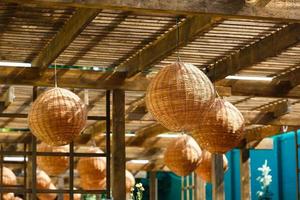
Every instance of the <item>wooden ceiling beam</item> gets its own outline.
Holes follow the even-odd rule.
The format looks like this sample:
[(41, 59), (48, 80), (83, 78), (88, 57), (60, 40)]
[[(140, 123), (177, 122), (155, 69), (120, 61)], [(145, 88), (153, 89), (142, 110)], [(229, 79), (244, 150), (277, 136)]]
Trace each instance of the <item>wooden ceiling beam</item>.
[(245, 0), (236, 0), (232, 1), (224, 0), (199, 0), (201, 1), (188, 0), (184, 1), (174, 0), (163, 1), (159, 0), (143, 1), (145, 0), (128, 0), (124, 1), (114, 0), (79, 0), (81, 1), (73, 0), (25, 0), (21, 1), (15, 0), (5, 0), (5, 2), (10, 2), (27, 4), (34, 6), (63, 7), (93, 8), (104, 9), (114, 9), (130, 11), (149, 12), (154, 13), (181, 14), (190, 15), (195, 14), (212, 13), (217, 15), (228, 16), (255, 18), (262, 18), (299, 21), (300, 19), (300, 14), (297, 6), (299, 2), (294, 2), (294, 6), (288, 7), (276, 8), (270, 7), (254, 6), (247, 4)]
[(41, 71), (45, 70), (72, 42), (85, 28), (99, 13), (101, 11), (97, 9), (85, 8), (81, 8), (77, 10), (52, 39), (43, 49), (32, 62), (32, 67), (39, 67)]
[(235, 74), (242, 69), (246, 68), (265, 60), (266, 58), (275, 56), (279, 53), (291, 46), (299, 42), (300, 28), (300, 24), (290, 24), (271, 34), (237, 51), (237, 52), (225, 57), (218, 61), (210, 67), (209, 67), (207, 75), (213, 81), (224, 79), (226, 76)]
[(173, 52), (178, 46), (185, 46), (189, 42), (193, 40), (196, 36), (209, 30), (214, 23), (221, 20), (220, 18), (216, 18), (205, 15), (200, 16), (189, 17), (180, 23), (179, 25), (163, 35), (157, 40), (147, 46), (140, 51), (135, 54), (128, 60), (116, 67), (116, 71), (127, 71), (127, 77), (131, 77), (140, 72), (147, 70), (155, 63), (163, 59)]

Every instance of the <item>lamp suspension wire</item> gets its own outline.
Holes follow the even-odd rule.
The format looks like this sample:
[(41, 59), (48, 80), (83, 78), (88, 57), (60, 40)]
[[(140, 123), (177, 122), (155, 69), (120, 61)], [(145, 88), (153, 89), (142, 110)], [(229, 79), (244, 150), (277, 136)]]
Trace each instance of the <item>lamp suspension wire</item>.
[(55, 89), (57, 86), (57, 73), (56, 66), (56, 62), (55, 60), (54, 69), (54, 75)]
[(177, 32), (176, 37), (176, 50), (177, 58), (177, 62), (178, 62), (182, 61), (180, 60), (179, 51), (179, 40), (180, 36), (179, 23), (179, 16), (177, 16), (176, 19), (176, 28)]

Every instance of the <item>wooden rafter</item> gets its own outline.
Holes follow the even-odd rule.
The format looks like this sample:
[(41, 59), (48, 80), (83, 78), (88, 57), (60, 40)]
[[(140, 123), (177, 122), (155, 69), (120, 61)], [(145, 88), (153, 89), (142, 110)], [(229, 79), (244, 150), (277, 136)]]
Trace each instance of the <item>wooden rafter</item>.
[[(99, 1), (93, 0), (70, 1), (60, 0), (25, 0), (21, 3), (29, 3), (32, 5), (40, 6), (67, 7), (80, 7), (104, 9), (119, 9), (132, 11), (164, 13), (188, 14), (189, 15), (194, 14), (213, 13), (219, 15), (242, 17), (263, 18), (281, 19), (296, 20), (300, 20), (300, 14), (297, 7), (297, 2), (294, 1), (295, 7), (274, 8), (270, 7), (254, 6), (247, 4), (245, 0), (237, 0), (233, 1), (223, 0), (202, 0), (198, 1), (190, 0), (184, 1), (172, 0), (166, 1), (154, 0), (150, 1), (136, 0), (118, 1), (120, 0), (103, 0)], [(7, 2), (21, 2), (17, 0), (4, 0)]]
[[(177, 46), (183, 46), (195, 38), (196, 36), (209, 30), (214, 23), (221, 20), (220, 18), (216, 18), (209, 16), (197, 16), (193, 17), (189, 17), (178, 26), (178, 28), (175, 28), (165, 34), (157, 40), (145, 48), (138, 52), (129, 59), (116, 68), (117, 71), (126, 71), (129, 78), (139, 72), (144, 71), (150, 68), (152, 64), (157, 62), (165, 58), (175, 50)], [(178, 30), (179, 32), (179, 39), (178, 36)]]
[(299, 41), (300, 28), (300, 24), (291, 24), (287, 26), (257, 41), (224, 58), (214, 64), (209, 68), (208, 77), (213, 81), (220, 80), (224, 78), (229, 75), (235, 74), (240, 70), (244, 68), (249, 67), (255, 64), (265, 60), (266, 58), (275, 56), (279, 53), (291, 46), (295, 44)]
[(54, 37), (38, 55), (32, 62), (32, 67), (39, 67), (42, 71), (46, 69), (71, 43), (84, 29), (98, 14), (101, 10), (86, 8), (78, 9)]

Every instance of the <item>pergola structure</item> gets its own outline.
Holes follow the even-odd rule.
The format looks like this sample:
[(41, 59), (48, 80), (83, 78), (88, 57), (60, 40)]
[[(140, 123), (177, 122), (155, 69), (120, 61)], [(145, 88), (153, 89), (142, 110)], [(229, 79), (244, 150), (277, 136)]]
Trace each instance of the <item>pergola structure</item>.
[[(179, 45), (179, 54), (183, 62), (191, 63), (203, 70), (214, 83), (219, 94), (232, 103), (243, 113), (247, 125), (244, 141), (239, 147), (243, 153), (242, 174), (247, 177), (247, 149), (254, 147), (265, 137), (281, 133), (284, 125), (290, 130), (300, 127), (300, 92), (299, 88), (300, 40), (300, 2), (292, 0), (237, 0), (233, 1), (221, 0), (188, 0), (184, 1), (172, 0), (161, 1), (157, 0), (146, 1), (140, 0), (83, 0), (79, 1), (65, 0), (1, 0), (0, 5), (0, 61), (20, 62), (29, 66), (0, 66), (0, 127), (15, 130), (8, 133), (3, 130), (0, 136), (0, 140), (6, 149), (19, 149), (18, 144), (31, 138), (27, 122), (27, 113), (33, 97), (33, 87), (38, 87), (38, 93), (54, 85), (54, 65), (56, 65), (58, 86), (69, 88), (80, 96), (88, 106), (90, 119), (87, 127), (82, 136), (75, 141), (75, 146), (80, 147), (93, 142), (105, 148), (105, 133), (107, 122), (98, 119), (106, 115), (106, 90), (112, 90), (112, 188), (114, 199), (123, 200), (125, 191), (119, 189), (125, 180), (124, 169), (127, 160), (127, 168), (133, 171), (145, 170), (150, 171), (168, 170), (164, 165), (162, 158), (165, 147), (176, 138), (164, 135), (169, 131), (156, 122), (146, 109), (144, 98), (148, 83), (162, 67), (169, 63), (176, 61), (177, 54), (176, 50)], [(246, 80), (234, 80), (228, 75), (262, 77), (260, 81)], [(249, 191), (248, 180), (243, 178), (244, 199), (248, 199)], [(134, 159), (143, 159), (150, 160), (148, 164), (137, 164), (129, 161)], [(222, 189), (217, 187), (214, 191), (215, 197), (222, 198)]]

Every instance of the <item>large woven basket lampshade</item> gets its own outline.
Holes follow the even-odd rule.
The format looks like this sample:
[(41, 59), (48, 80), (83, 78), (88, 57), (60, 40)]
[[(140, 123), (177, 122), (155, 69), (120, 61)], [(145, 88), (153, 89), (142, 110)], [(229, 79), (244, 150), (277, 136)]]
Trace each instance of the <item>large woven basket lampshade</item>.
[[(106, 159), (103, 157), (83, 157), (81, 158), (80, 158), (77, 164), (77, 169), (80, 176), (80, 177), (84, 177), (88, 179), (95, 180), (100, 180), (106, 177)], [(91, 147), (91, 148), (87, 150), (87, 153), (102, 153), (104, 152), (100, 149), (95, 147)]]
[(199, 69), (191, 64), (176, 62), (165, 67), (159, 72), (151, 82), (148, 87), (146, 95), (146, 102), (147, 108), (154, 118), (169, 130), (174, 131), (190, 131), (199, 126), (199, 121), (203, 116), (203, 110), (205, 110), (212, 104), (215, 97), (214, 89), (212, 84), (205, 74)]
[[(38, 172), (37, 170), (36, 181), (36, 188), (39, 189), (46, 189), (55, 190), (56, 188), (54, 184), (52, 182), (50, 178), (44, 171), (40, 170)], [(56, 199), (57, 195), (58, 194), (52, 193), (40, 193), (36, 196), (38, 196), (39, 200), (52, 200)]]
[(244, 136), (243, 132), (244, 128), (244, 119), (242, 115), (239, 110), (227, 101), (219, 98), (217, 98), (214, 103), (206, 113), (204, 119), (201, 124), (197, 130), (192, 132), (192, 134), (195, 139), (201, 147), (213, 153), (224, 153), (231, 149), (235, 147), (240, 143)]
[(199, 146), (194, 139), (190, 136), (186, 135), (183, 135), (177, 139), (174, 143), (169, 144), (169, 145), (166, 150), (164, 156), (164, 161), (168, 168), (173, 172), (179, 176), (186, 176), (196, 169), (201, 158), (201, 150)]
[[(203, 150), (201, 158), (201, 160), (198, 167), (196, 168), (195, 173), (200, 177), (207, 182), (211, 182), (212, 170), (212, 154), (209, 152), (205, 150)], [(226, 171), (228, 167), (228, 163), (227, 159), (225, 155), (223, 155), (223, 167), (224, 171)]]
[[(67, 156), (38, 156), (37, 159), (37, 163), (40, 169), (44, 170), (47, 174), (54, 176), (56, 176), (60, 174), (65, 172), (68, 169), (69, 165), (69, 160)], [(67, 145), (63, 146), (52, 146), (45, 144), (47, 143), (42, 143), (37, 146), (38, 153), (39, 152), (57, 152), (62, 153), (69, 152), (69, 148)]]
[(77, 95), (70, 91), (65, 89), (59, 88), (54, 88), (45, 92), (38, 97), (33, 104), (29, 112), (28, 119), (29, 126), (32, 132), (37, 138), (46, 143), (50, 145), (57, 146), (65, 145), (70, 143), (75, 137), (79, 135), (84, 128), (86, 123), (87, 115), (87, 111), (85, 105)]
[(131, 187), (132, 189), (135, 185), (135, 179), (131, 172), (130, 173), (127, 169), (126, 171), (126, 175), (125, 173), (126, 177), (126, 193), (130, 193), (131, 191)]

